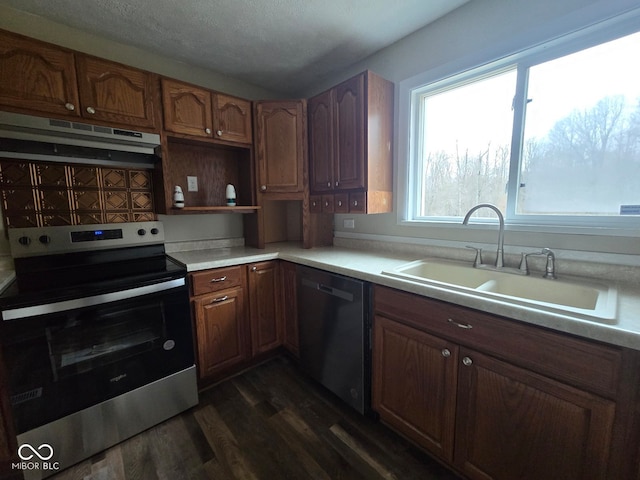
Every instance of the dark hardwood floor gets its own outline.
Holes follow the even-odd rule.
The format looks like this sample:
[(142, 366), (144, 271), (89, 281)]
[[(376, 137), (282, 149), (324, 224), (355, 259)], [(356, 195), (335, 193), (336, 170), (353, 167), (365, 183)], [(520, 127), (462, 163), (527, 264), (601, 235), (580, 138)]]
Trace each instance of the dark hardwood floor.
[(287, 357), (278, 357), (202, 392), (198, 406), (54, 476), (53, 480), (67, 480), (244, 479), (276, 480), (281, 479), (377, 479), (419, 480), (441, 479), (452, 480), (458, 478), (382, 425), (358, 414), (342, 404), (331, 394), (300, 373)]

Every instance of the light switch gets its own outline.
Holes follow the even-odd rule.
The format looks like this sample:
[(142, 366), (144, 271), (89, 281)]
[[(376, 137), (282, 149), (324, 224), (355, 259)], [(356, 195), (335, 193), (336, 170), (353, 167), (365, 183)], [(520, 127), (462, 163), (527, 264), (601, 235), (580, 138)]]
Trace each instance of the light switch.
[(198, 192), (197, 176), (187, 176), (187, 183), (188, 191), (191, 192)]

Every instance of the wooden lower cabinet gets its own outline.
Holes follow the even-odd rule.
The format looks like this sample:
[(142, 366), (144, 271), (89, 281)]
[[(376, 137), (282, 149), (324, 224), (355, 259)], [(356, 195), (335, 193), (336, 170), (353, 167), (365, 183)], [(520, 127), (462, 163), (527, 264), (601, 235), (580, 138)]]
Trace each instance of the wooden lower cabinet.
[(283, 328), (283, 341), (284, 347), (297, 357), (299, 354), (299, 335), (297, 310), (297, 277), (296, 264), (283, 261), (280, 262), (281, 272), (281, 297)]
[(249, 307), (251, 330), (251, 340), (253, 356), (276, 348), (282, 344), (282, 326), (278, 288), (279, 282), (279, 270), (277, 261), (268, 261), (251, 264), (247, 266), (248, 270), (247, 274), (249, 295)]
[(250, 356), (250, 350), (248, 342), (248, 328), (245, 311), (245, 305), (243, 288), (239, 287), (196, 297), (194, 303), (197, 343), (198, 372), (201, 379), (213, 376), (236, 365), (248, 360)]
[[(562, 362), (565, 357), (590, 352), (594, 359), (610, 358), (608, 367), (613, 383), (618, 382), (623, 371), (621, 349), (565, 336), (460, 307), (401, 292), (376, 286), (374, 297), (373, 380), (372, 405), (382, 421), (468, 478), (486, 480), (608, 479), (615, 472), (625, 472), (624, 462), (631, 461), (616, 453), (614, 435), (629, 435), (633, 437), (633, 414), (625, 421), (624, 399), (620, 395), (627, 387), (604, 388), (605, 380), (595, 364), (583, 363), (579, 375), (568, 374)], [(531, 348), (517, 343), (537, 338), (537, 358)]]
[(449, 342), (376, 314), (374, 322), (373, 369), (374, 374), (372, 398), (373, 407), (385, 422), (421, 446), (450, 463), (453, 458), (454, 422), (456, 395), (457, 347)]
[(239, 265), (201, 271), (190, 274), (193, 310), (195, 322), (198, 368), (200, 380), (205, 384), (219, 379), (249, 365), (253, 357), (269, 353), (282, 345), (282, 299), (280, 270), (278, 261), (267, 261), (244, 265)]
[(456, 421), (456, 441), (454, 463), (462, 473), (473, 479), (559, 479), (568, 480), (605, 479), (615, 412), (614, 402), (470, 350), (460, 349)]

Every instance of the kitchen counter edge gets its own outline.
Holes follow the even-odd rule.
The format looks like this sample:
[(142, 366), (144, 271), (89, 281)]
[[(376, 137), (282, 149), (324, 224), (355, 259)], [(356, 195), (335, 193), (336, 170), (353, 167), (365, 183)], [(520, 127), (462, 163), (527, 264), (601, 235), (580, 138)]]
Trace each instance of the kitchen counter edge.
[(168, 255), (184, 265), (190, 272), (278, 259), (316, 268), (431, 298), (505, 317), (510, 319), (615, 345), (640, 350), (640, 292), (633, 285), (620, 283), (616, 285), (619, 292), (618, 324), (613, 325), (540, 310), (456, 291), (385, 276), (381, 272), (418, 259), (414, 254), (392, 254), (338, 247), (323, 247), (303, 250), (299, 244), (280, 243), (270, 244), (264, 249), (242, 247), (174, 252)]

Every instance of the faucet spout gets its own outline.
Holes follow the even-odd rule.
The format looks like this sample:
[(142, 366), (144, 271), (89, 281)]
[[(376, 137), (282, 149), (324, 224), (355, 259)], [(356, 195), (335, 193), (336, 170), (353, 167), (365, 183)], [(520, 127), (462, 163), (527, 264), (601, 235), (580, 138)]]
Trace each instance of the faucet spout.
[(463, 225), (467, 225), (472, 214), (479, 209), (484, 208), (488, 208), (492, 210), (497, 214), (499, 222), (499, 228), (497, 250), (495, 265), (496, 268), (504, 268), (504, 217), (500, 210), (494, 205), (486, 203), (482, 203), (473, 207), (468, 211), (463, 220)]

